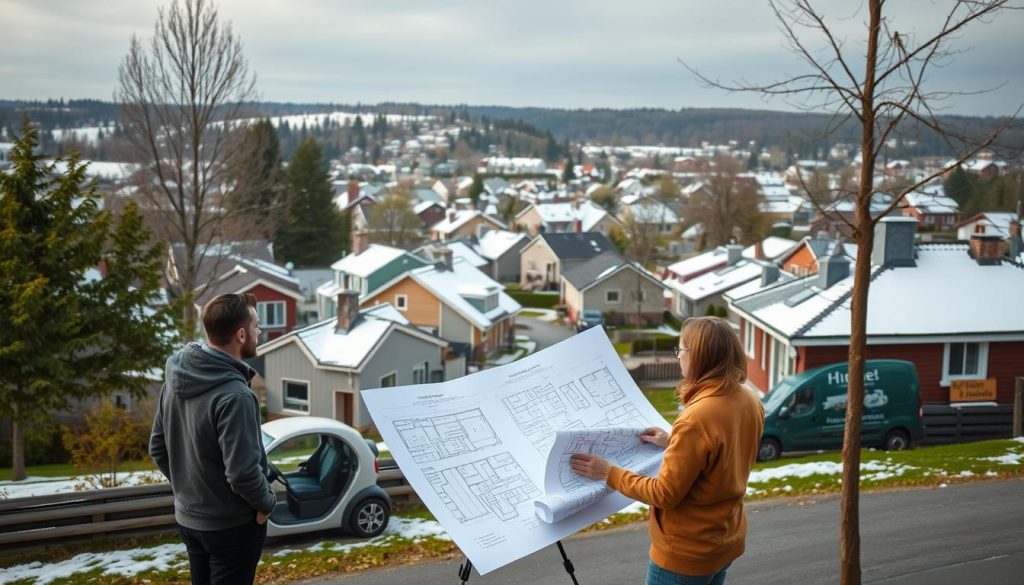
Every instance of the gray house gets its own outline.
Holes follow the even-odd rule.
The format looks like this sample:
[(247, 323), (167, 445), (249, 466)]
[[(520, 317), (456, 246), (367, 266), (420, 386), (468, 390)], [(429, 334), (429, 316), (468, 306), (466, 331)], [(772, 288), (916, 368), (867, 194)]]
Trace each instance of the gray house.
[(258, 355), (264, 359), (268, 419), (300, 415), (320, 416), (339, 420), (361, 430), (373, 424), (359, 397), (359, 391), (364, 389), (436, 382), (443, 379), (443, 355), (448, 342), (417, 329), (391, 304), (383, 304), (360, 310), (357, 291), (346, 291), (338, 295), (338, 317), (290, 333), (258, 348)]

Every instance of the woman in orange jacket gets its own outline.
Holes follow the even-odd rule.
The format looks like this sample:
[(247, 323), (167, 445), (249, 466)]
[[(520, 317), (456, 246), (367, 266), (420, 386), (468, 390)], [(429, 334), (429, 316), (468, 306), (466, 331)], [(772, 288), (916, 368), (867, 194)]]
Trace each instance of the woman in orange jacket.
[(689, 319), (681, 332), (677, 354), (682, 376), (677, 392), (684, 407), (668, 433), (658, 428), (646, 429), (640, 439), (666, 448), (658, 477), (647, 477), (610, 465), (604, 458), (588, 455), (573, 455), (572, 468), (579, 475), (600, 481), (629, 497), (651, 506), (649, 529), (652, 539), (646, 584), (721, 585), (730, 564), (744, 552), (747, 525), (743, 504), (747, 481), (755, 460), (764, 423), (764, 411), (759, 399), (743, 385), (746, 378), (746, 358), (739, 339), (728, 322), (716, 317)]

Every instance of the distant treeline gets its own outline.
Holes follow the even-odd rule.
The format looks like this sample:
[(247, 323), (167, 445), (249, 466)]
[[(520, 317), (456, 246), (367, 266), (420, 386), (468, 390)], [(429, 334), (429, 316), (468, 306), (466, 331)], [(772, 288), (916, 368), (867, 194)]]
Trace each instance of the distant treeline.
[[(800, 158), (826, 158), (831, 147), (837, 144), (859, 145), (859, 128), (851, 120), (834, 128), (835, 120), (824, 114), (728, 109), (586, 109), (572, 110), (530, 107), (518, 108), (500, 106), (432, 105), (401, 103), (362, 104), (261, 102), (250, 104), (247, 110), (254, 116), (276, 116), (337, 111), (423, 116), (432, 115), (447, 121), (471, 122), (483, 134), (493, 134), (497, 144), (511, 154), (543, 157), (551, 161), (565, 156), (565, 144), (589, 142), (622, 146), (636, 144), (697, 147), (703, 142), (722, 144), (735, 139), (743, 148), (752, 141), (761, 149), (778, 149), (795, 152)], [(0, 101), (0, 127), (19, 128), (24, 110), (43, 129), (104, 124), (118, 120), (118, 109), (115, 103), (94, 100)], [(893, 157), (952, 156), (953, 149), (946, 139), (930, 130), (905, 123), (898, 134), (905, 140), (889, 154)], [(948, 128), (973, 136), (982, 136), (1000, 126), (1004, 119), (992, 117), (945, 116), (940, 119)], [(1000, 143), (1011, 148), (1024, 149), (1024, 125), (1017, 123), (1003, 133)], [(331, 152), (351, 145), (348, 137), (336, 137), (326, 145)], [(477, 143), (482, 137), (471, 132), (468, 136), (473, 150), (486, 149), (486, 145)]]

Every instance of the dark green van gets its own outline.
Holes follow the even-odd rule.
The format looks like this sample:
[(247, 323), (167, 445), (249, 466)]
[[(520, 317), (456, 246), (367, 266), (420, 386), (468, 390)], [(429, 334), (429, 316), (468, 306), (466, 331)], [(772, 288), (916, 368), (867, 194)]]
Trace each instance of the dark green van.
[[(759, 461), (774, 461), (785, 451), (837, 449), (842, 447), (846, 415), (848, 363), (840, 362), (786, 377), (777, 384), (764, 400), (766, 419), (758, 456)], [(877, 446), (889, 450), (902, 450), (921, 439), (924, 431), (922, 411), (919, 395), (919, 382), (915, 367), (911, 362), (900, 360), (867, 360), (865, 364), (865, 392), (862, 433), (862, 441), (865, 446)]]

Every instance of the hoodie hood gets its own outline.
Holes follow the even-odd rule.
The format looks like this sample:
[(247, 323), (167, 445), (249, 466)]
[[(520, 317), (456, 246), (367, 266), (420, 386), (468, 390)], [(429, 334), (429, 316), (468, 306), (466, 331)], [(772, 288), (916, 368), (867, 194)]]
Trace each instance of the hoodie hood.
[(232, 381), (238, 381), (247, 385), (255, 374), (255, 370), (226, 353), (212, 348), (205, 347), (199, 343), (192, 342), (170, 357), (166, 364), (165, 375), (167, 385), (177, 398), (186, 399), (198, 396)]

